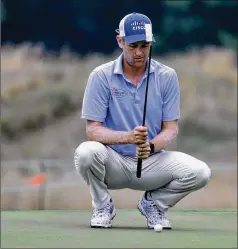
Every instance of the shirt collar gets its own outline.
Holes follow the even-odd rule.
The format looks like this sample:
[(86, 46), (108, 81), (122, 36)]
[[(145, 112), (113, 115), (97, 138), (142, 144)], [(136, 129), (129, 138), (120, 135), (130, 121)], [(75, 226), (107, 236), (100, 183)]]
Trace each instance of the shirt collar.
[(122, 61), (123, 55), (122, 54), (115, 60), (114, 69), (114, 74), (119, 74), (123, 75), (122, 65)]
[[(122, 67), (122, 63), (123, 55), (122, 53), (115, 61), (114, 68), (114, 74), (119, 74), (124, 75)], [(150, 73), (154, 73), (155, 71), (155, 67), (153, 62), (151, 59), (151, 61)], [(146, 73), (147, 73), (148, 67), (147, 65)]]

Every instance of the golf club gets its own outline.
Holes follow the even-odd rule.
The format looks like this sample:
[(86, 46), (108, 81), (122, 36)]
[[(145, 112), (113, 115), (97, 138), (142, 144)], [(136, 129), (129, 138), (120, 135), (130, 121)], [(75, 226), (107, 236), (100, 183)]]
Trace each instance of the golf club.
[[(148, 89), (150, 73), (151, 56), (152, 52), (152, 46), (151, 44), (149, 55), (148, 68), (147, 81), (146, 86), (145, 99), (144, 103), (143, 118), (142, 126), (146, 125), (145, 124), (146, 113), (147, 101)], [(140, 178), (141, 176), (142, 163), (142, 159), (140, 158), (138, 158), (137, 167), (137, 178)]]

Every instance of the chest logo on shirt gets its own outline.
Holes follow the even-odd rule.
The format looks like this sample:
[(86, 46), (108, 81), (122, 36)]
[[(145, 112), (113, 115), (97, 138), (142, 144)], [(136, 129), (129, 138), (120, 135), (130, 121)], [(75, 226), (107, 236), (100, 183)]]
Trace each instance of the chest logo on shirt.
[(116, 97), (117, 98), (121, 98), (125, 96), (126, 95), (126, 91), (122, 89), (118, 89), (113, 87), (114, 88), (111, 88), (112, 95)]

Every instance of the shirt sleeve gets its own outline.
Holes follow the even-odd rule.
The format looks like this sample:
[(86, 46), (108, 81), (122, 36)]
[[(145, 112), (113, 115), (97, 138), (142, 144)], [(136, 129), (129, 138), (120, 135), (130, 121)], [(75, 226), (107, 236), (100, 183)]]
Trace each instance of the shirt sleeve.
[(107, 110), (109, 105), (109, 101), (110, 93), (105, 75), (102, 71), (93, 71), (89, 76), (87, 84), (85, 90), (82, 107), (82, 111), (81, 118), (83, 119), (96, 121), (100, 122), (104, 122), (105, 119), (107, 114)]
[(163, 121), (171, 121), (180, 119), (180, 93), (179, 82), (178, 77), (174, 69), (170, 75), (170, 78), (165, 86), (165, 88), (163, 96)]

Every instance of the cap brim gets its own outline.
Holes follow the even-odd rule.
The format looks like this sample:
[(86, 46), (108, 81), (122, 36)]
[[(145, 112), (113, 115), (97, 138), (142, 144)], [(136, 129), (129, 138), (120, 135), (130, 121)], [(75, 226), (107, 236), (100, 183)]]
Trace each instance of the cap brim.
[(141, 34), (139, 35), (125, 36), (124, 39), (127, 43), (134, 43), (140, 41), (155, 42), (156, 42), (154, 38), (154, 36), (152, 36), (152, 41), (148, 41), (146, 40), (146, 36), (145, 34)]

